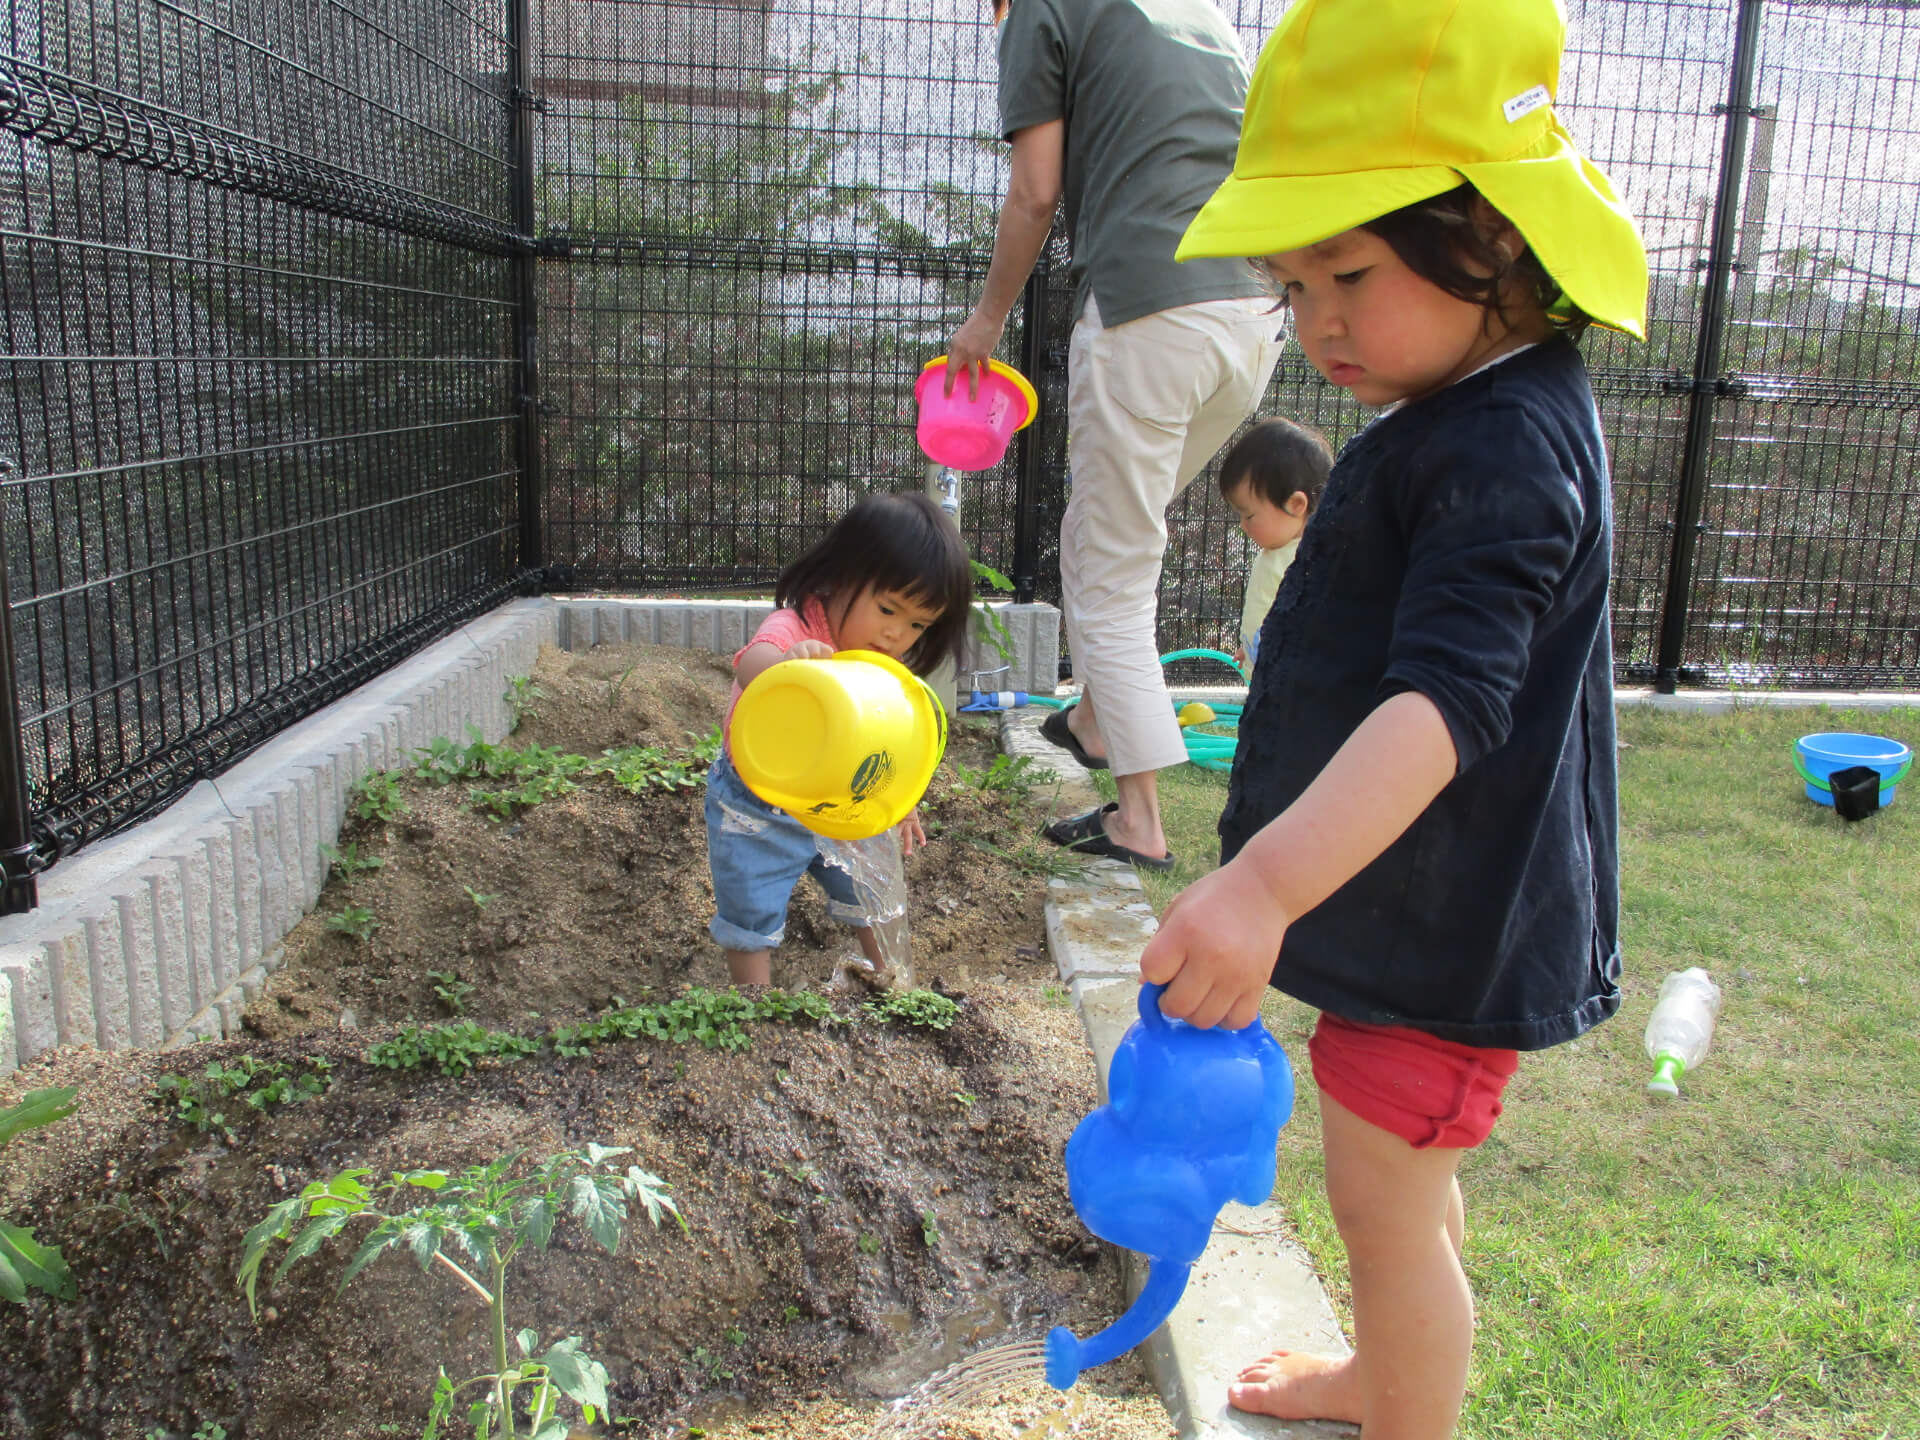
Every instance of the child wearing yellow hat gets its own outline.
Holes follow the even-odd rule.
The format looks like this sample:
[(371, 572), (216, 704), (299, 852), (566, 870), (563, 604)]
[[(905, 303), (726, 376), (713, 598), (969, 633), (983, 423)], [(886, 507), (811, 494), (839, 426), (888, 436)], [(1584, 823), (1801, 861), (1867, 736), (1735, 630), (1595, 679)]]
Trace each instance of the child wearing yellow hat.
[(1604, 176), (1580, 155), (1553, 111), (1566, 20), (1556, 0), (1296, 0), (1264, 48), (1252, 80), (1235, 170), (1187, 229), (1180, 255), (1255, 257), (1291, 307), (1301, 349), (1330, 382), (1385, 410), (1341, 454), (1278, 595), (1254, 671), (1223, 818), (1222, 867), (1174, 899), (1140, 962), (1145, 979), (1167, 985), (1161, 1010), (1199, 1025), (1250, 1023), (1268, 983), (1322, 1011), (1308, 1050), (1320, 1099), (1328, 1199), (1350, 1259), (1355, 1352), (1345, 1357), (1276, 1352), (1243, 1370), (1228, 1399), (1247, 1411), (1358, 1422), (1367, 1440), (1440, 1440), (1452, 1434), (1464, 1396), (1473, 1324), (1457, 1166), (1491, 1131), (1520, 1054), (1571, 1040), (1619, 1007), (1617, 808), (1608, 597), (1612, 522), (1604, 445), (1576, 338), (1590, 322), (1641, 335), (1648, 271), (1635, 226)]

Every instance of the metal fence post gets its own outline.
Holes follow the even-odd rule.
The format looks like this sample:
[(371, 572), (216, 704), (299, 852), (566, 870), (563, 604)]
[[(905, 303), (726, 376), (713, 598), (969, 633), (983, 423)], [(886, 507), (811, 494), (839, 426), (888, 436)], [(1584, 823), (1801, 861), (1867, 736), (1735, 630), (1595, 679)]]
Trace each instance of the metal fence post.
[[(24, 914), (37, 906), (37, 884), (32, 866), (31, 813), (20, 724), (7, 568), (4, 554), (0, 552), (0, 915)], [(12, 476), (15, 468), (10, 460), (0, 456), (0, 482)]]
[(1726, 137), (1719, 176), (1711, 248), (1704, 266), (1707, 276), (1702, 319), (1694, 365), (1668, 573), (1658, 644), (1655, 689), (1670, 694), (1677, 688), (1688, 627), (1690, 596), (1706, 482), (1706, 458), (1712, 442), (1714, 402), (1734, 387), (1719, 373), (1730, 281), (1736, 247), (1739, 203), (1743, 182), (1755, 63), (1764, 0), (1740, 0), (1736, 21), (1734, 55), (1727, 103), (1713, 108), (1726, 117)]
[(535, 228), (535, 116), (545, 102), (532, 91), (530, 46), (533, 41), (530, 0), (509, 0), (507, 17), (511, 219), (523, 243), (512, 258), (515, 297), (514, 328), (517, 368), (517, 397), (520, 421), (517, 449), (519, 500), (519, 569), (523, 572), (541, 572), (545, 563), (540, 520), (542, 496), (537, 304), (539, 252)]
[[(1014, 565), (1015, 601), (1024, 604), (1033, 603), (1036, 594), (1039, 545), (1038, 524), (1039, 476), (1045, 452), (1040, 433), (1048, 418), (1043, 414), (1030, 426), (1019, 432), (1014, 527)], [(1044, 247), (1026, 283), (1023, 299), (1024, 314), (1020, 369), (1038, 389), (1040, 385), (1040, 368), (1046, 355), (1049, 271), (1048, 252)]]

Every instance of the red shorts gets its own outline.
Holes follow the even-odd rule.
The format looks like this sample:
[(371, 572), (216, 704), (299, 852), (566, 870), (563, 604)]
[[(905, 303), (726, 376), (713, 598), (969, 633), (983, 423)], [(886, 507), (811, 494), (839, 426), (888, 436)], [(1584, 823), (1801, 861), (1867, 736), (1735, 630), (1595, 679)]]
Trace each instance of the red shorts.
[(1516, 1050), (1478, 1048), (1437, 1038), (1416, 1029), (1354, 1022), (1323, 1012), (1308, 1045), (1313, 1074), (1320, 1089), (1365, 1121), (1406, 1140), (1414, 1148), (1472, 1148), (1486, 1139), (1502, 1111), (1501, 1094), (1519, 1064)]

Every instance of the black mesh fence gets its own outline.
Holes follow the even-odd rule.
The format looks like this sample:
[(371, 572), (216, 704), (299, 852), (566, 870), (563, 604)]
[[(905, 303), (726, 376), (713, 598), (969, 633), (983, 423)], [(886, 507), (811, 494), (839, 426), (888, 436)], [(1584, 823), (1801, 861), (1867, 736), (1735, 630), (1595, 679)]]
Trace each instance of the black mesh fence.
[[(1002, 168), (991, 130), (992, 32), (974, 8), (921, 0), (885, 8), (805, 0), (680, 3), (676, 0), (550, 0), (540, 8), (532, 88), (545, 98), (538, 155), (541, 227), (569, 256), (543, 274), (541, 330), (546, 548), (561, 584), (711, 590), (761, 586), (863, 493), (924, 484), (924, 462), (914, 444), (912, 386), (922, 364), (940, 354), (986, 271)], [(968, 480), (962, 517), (983, 561), (1012, 568), (1013, 464)]]
[(1910, 6), (1789, 3), (1762, 6), (1742, 203), (1735, 230), (1721, 375), (1727, 393), (1717, 406), (1704, 472), (1698, 558), (1686, 599), (1685, 670), (1707, 678), (1764, 682), (1780, 677), (1858, 686), (1920, 679), (1920, 275), (1914, 270), (1920, 219), (1920, 113), (1911, 77), (1920, 73), (1920, 12)]
[[(150, 0), (13, 0), (0, 34), (0, 298), (5, 310), (0, 506), (27, 805), (40, 858), (127, 822), (523, 582), (557, 590), (756, 591), (861, 493), (924, 484), (911, 386), (960, 322), (983, 281), (1007, 165), (995, 113), (995, 38), (982, 4), (929, 0), (446, 0), (242, 0), (207, 11)], [(1627, 680), (1913, 686), (1920, 673), (1920, 486), (1914, 481), (1920, 358), (1911, 253), (1920, 227), (1920, 17), (1909, 4), (1735, 0), (1570, 0), (1563, 117), (1640, 216), (1655, 267), (1650, 341), (1587, 340), (1616, 484), (1616, 659)], [(963, 526), (977, 555), (1039, 599), (1058, 599), (1056, 530), (1070, 480), (1064, 419), (1070, 258), (1056, 238), (1001, 351), (1036, 382), (1043, 413), (996, 470), (965, 477)], [(1231, 648), (1249, 552), (1207, 473), (1174, 507), (1162, 593), (1162, 648)], [(1288, 351), (1262, 409), (1311, 420), (1343, 443), (1367, 417)], [(1286, 0), (1223, 0), (1252, 57)]]
[(516, 385), (508, 269), (506, 39), (497, 10), (395, 3), (362, 7), (256, 0), (199, 13), (153, 0), (22, 0), (9, 8), (0, 57), (0, 300), (5, 301), (0, 495), (21, 744), (36, 849), (42, 859), (136, 819), (505, 593), (514, 557)]
[[(982, 7), (791, 0), (668, 5), (659, 0), (570, 0), (546, 7), (533, 87), (547, 97), (540, 147), (541, 226), (574, 254), (544, 274), (545, 532), (565, 586), (757, 587), (860, 492), (920, 483), (922, 461), (912, 441), (912, 378), (964, 316), (981, 280), (1006, 169), (994, 105), (994, 40)], [(1614, 460), (1617, 516), (1616, 652), (1622, 678), (1714, 682), (1912, 684), (1917, 516), (1910, 467), (1914, 325), (1905, 263), (1919, 219), (1912, 165), (1914, 19), (1908, 6), (1671, 0), (1575, 0), (1561, 94), (1564, 118), (1640, 216), (1655, 269), (1648, 344), (1596, 332), (1586, 344)], [(1044, 408), (1024, 450), (966, 484), (968, 539), (998, 569), (1026, 557), (1034, 596), (1058, 600), (1055, 533), (1068, 482), (1063, 390), (1070, 316), (1066, 256), (1057, 247), (1039, 304), (1016, 314), (1002, 354), (1031, 368)], [(1174, 508), (1162, 588), (1162, 648), (1231, 647), (1249, 552), (1207, 473)], [(1262, 409), (1311, 420), (1343, 443), (1366, 417), (1289, 350)], [(1733, 181), (1732, 252), (1714, 251), (1739, 28), (1760, 27), (1745, 160)], [(1285, 9), (1284, 0), (1224, 0), (1251, 54)], [(1699, 354), (1715, 264), (1729, 276), (1722, 343)], [(1680, 530), (1694, 536), (1684, 591), (1669, 595)], [(1701, 456), (1689, 462), (1689, 425), (1699, 428)], [(1204, 663), (1175, 673), (1226, 678)]]

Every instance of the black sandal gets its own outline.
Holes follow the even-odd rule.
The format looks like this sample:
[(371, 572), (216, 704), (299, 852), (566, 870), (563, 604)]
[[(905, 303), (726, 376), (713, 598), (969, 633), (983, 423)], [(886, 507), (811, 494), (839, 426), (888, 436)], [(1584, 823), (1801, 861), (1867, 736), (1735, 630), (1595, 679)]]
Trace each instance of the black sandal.
[(1057, 822), (1042, 831), (1044, 838), (1077, 853), (1120, 860), (1138, 867), (1156, 871), (1171, 870), (1177, 861), (1171, 851), (1163, 857), (1149, 857), (1107, 837), (1102, 817), (1119, 809), (1116, 801), (1092, 811)]
[(1094, 756), (1085, 749), (1072, 732), (1068, 717), (1072, 706), (1052, 711), (1040, 727), (1040, 734), (1051, 743), (1066, 750), (1085, 768), (1091, 770), (1104, 770), (1109, 768), (1109, 760)]

